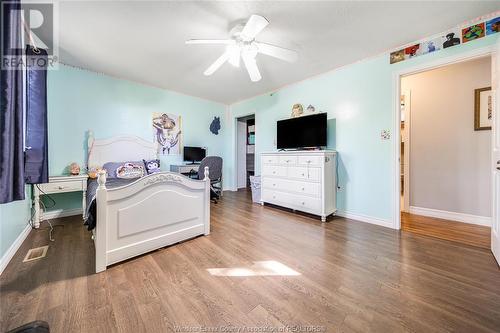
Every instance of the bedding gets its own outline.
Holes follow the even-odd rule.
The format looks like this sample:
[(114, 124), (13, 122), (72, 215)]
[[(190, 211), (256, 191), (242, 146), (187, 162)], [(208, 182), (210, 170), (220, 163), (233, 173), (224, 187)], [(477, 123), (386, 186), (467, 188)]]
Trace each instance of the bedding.
[(124, 162), (111, 162), (105, 163), (103, 167), (107, 172), (108, 179), (113, 178), (133, 179), (138, 178), (145, 176), (145, 170), (143, 161), (128, 161)]
[[(89, 177), (87, 185), (86, 208), (84, 219), (84, 225), (86, 225), (88, 230), (94, 229), (96, 225), (96, 201), (95, 199), (98, 186), (97, 179), (90, 179)], [(110, 189), (119, 187), (124, 186), (133, 182), (137, 180), (137, 178), (132, 179), (116, 178), (108, 178), (106, 182), (106, 188)]]

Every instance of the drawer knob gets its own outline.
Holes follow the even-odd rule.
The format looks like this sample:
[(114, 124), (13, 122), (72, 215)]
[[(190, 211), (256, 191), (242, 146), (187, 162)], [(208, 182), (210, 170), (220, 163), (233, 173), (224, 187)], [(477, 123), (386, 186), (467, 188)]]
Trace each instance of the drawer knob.
[(58, 190), (59, 188), (60, 190), (65, 188), (62, 186), (58, 186)]
[(302, 205), (305, 205), (305, 202), (302, 202)]
[(271, 172), (274, 174), (277, 172), (275, 171)]
[(302, 191), (306, 190), (304, 189), (306, 188), (302, 187)]
[(303, 174), (302, 172), (302, 176), (305, 176), (304, 172)]
[(273, 199), (277, 198), (275, 197), (277, 196), (273, 195)]
[(276, 186), (276, 184), (273, 184), (273, 186)]

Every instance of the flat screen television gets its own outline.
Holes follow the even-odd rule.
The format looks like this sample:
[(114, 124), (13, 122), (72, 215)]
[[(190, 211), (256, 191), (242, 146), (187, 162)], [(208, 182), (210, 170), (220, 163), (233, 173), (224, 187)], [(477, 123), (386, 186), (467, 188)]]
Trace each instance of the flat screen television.
[(304, 148), (325, 147), (327, 144), (327, 112), (283, 120), (277, 122), (277, 149), (295, 149)]
[(183, 151), (183, 157), (184, 161), (192, 164), (200, 162), (206, 157), (206, 149), (201, 147), (196, 147), (184, 146)]

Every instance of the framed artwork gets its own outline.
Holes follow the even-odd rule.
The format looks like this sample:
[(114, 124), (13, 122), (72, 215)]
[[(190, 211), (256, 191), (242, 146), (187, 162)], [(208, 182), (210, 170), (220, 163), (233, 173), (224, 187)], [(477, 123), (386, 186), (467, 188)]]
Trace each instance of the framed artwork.
[(496, 17), (486, 22), (486, 35), (490, 35), (496, 33), (498, 33), (500, 30), (500, 17)]
[(165, 155), (177, 155), (181, 154), (181, 117), (177, 115), (162, 113), (153, 113), (152, 118), (152, 125), (154, 137), (154, 140), (158, 154)]
[(426, 54), (434, 52), (440, 50), (442, 45), (441, 40), (441, 38), (436, 38), (432, 40), (429, 40), (421, 44), (421, 50), (422, 54)]
[(442, 48), (444, 49), (450, 47), (455, 46), (460, 44), (460, 32), (456, 30), (454, 31), (450, 31), (443, 36), (442, 37)]
[(390, 64), (393, 64), (405, 60), (405, 49), (403, 49), (391, 53), (390, 56)]
[(482, 23), (476, 24), (463, 29), (462, 30), (462, 39), (463, 43), (469, 42), (469, 41), (484, 37), (485, 35), (485, 24), (483, 21)]
[(491, 87), (484, 87), (486, 88), (475, 89), (474, 96), (474, 130), (491, 130), (492, 120), (492, 112), (493, 104)]

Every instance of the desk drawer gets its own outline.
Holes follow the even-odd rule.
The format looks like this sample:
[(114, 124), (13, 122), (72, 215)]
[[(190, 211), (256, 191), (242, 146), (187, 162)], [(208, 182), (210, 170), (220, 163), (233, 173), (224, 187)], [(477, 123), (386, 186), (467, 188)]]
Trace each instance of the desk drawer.
[(48, 193), (68, 192), (77, 191), (82, 191), (83, 189), (83, 182), (81, 181), (70, 181), (68, 182), (60, 182), (50, 183), (40, 184), (39, 187), (43, 192)]

